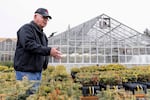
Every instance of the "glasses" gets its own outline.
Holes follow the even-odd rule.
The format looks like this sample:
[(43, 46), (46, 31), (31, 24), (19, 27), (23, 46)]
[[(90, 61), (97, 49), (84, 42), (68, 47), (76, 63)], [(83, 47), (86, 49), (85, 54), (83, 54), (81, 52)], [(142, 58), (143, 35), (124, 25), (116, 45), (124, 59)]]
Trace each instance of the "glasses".
[(46, 16), (43, 16), (37, 13), (36, 15), (38, 15), (45, 20), (49, 20), (50, 19)]
[(49, 20), (47, 16), (43, 16), (41, 17), (45, 20)]

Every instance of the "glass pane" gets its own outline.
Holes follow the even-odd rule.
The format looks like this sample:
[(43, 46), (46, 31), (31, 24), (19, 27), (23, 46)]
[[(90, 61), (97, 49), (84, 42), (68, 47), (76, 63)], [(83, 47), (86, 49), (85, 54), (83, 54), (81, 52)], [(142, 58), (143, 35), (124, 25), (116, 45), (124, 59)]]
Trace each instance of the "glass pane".
[(82, 54), (82, 48), (76, 48), (76, 52), (79, 54)]
[(125, 56), (121, 56), (119, 57), (120, 63), (125, 63)]
[(71, 40), (73, 41), (69, 41), (69, 45), (71, 46), (75, 46), (75, 41)]
[(145, 53), (145, 48), (140, 48), (140, 54), (144, 55)]
[(104, 48), (98, 48), (98, 54), (104, 55)]
[(106, 63), (111, 63), (111, 56), (106, 56)]
[(133, 48), (133, 55), (138, 55), (139, 53), (139, 52), (138, 48)]
[(96, 63), (97, 62), (97, 58), (96, 54), (92, 54), (91, 57), (91, 61), (92, 63)]
[(147, 55), (148, 54), (150, 54), (150, 48), (146, 48)]
[(138, 64), (136, 57), (134, 56), (126, 56), (127, 58), (127, 62), (132, 63), (133, 63), (137, 62)]
[(112, 51), (112, 55), (118, 55), (118, 48), (113, 48)]
[(84, 63), (89, 63), (90, 62), (89, 55), (90, 54), (84, 54), (83, 58), (84, 56)]
[(112, 54), (111, 53), (111, 48), (106, 48), (105, 50), (105, 54), (108, 55)]
[(61, 41), (61, 45), (67, 45), (67, 39), (62, 39)]
[(62, 55), (61, 63), (62, 62), (63, 63), (67, 63), (67, 47), (62, 47), (60, 48)]
[(89, 63), (90, 61), (90, 57), (89, 48), (84, 48), (84, 54), (83, 55), (84, 59), (84, 63)]
[(76, 48), (76, 53), (77, 51), (76, 55), (77, 53), (76, 57), (76, 61), (77, 63), (81, 63), (82, 61), (82, 48)]
[(126, 51), (126, 55), (132, 55), (132, 48), (127, 48)]
[(118, 56), (116, 55), (117, 56), (112, 56), (112, 63), (118, 63)]
[(69, 55), (69, 63), (74, 63), (75, 61), (75, 57), (72, 53), (72, 55)]
[(69, 47), (69, 63), (74, 63), (75, 61), (75, 47)]
[(98, 56), (98, 63), (104, 63), (104, 56)]
[(76, 62), (78, 63), (82, 63), (82, 55), (80, 54), (78, 55), (76, 55)]
[(119, 54), (121, 55), (125, 55), (125, 48), (119, 48)]

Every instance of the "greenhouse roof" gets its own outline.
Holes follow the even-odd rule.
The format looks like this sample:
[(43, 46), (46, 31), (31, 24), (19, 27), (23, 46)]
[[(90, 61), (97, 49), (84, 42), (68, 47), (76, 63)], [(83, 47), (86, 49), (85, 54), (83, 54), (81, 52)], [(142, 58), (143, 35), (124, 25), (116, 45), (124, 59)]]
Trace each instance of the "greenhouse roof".
[(145, 41), (143, 42), (141, 38), (142, 33), (139, 32), (120, 22), (112, 18), (105, 14), (103, 14), (101, 15), (96, 17), (77, 26), (72, 28), (69, 27), (68, 30), (65, 31), (58, 35), (53, 37), (55, 39), (60, 36), (64, 38), (68, 38), (68, 34), (69, 35), (69, 39), (75, 39), (71, 37), (73, 37), (76, 33), (76, 39), (80, 39), (81, 37), (79, 36), (83, 35), (88, 37), (83, 39), (90, 39), (92, 41), (104, 41), (104, 39), (106, 43), (112, 41), (122, 41), (128, 43), (126, 44), (135, 45), (141, 45), (145, 44), (146, 45)]

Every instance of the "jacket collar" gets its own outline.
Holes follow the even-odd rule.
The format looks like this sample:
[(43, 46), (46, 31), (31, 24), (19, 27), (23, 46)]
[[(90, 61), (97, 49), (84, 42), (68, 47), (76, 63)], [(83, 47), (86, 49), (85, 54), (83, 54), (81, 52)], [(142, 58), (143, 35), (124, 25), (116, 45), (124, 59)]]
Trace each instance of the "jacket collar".
[(40, 33), (43, 34), (43, 29), (42, 29), (33, 21), (30, 22), (33, 27)]

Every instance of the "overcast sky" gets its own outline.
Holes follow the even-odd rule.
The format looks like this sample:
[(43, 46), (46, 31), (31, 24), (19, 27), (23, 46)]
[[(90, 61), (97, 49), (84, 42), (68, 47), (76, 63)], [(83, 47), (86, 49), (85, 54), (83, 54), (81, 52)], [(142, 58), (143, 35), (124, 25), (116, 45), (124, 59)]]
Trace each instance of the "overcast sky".
[(69, 23), (71, 28), (91, 19), (104, 13), (109, 16), (113, 18), (138, 31), (142, 33), (146, 28), (150, 28), (150, 16), (149, 12), (150, 8), (149, 0), (0, 0), (0, 37), (16, 37), (16, 33), (17, 31), (23, 24), (28, 23), (32, 20), (33, 20), (33, 16), (36, 9), (41, 7), (46, 8), (48, 9), (49, 13), (52, 17), (53, 19), (49, 21), (47, 26), (44, 30), (47, 36), (48, 36), (53, 32), (58, 32), (57, 34), (66, 30), (68, 28)]

